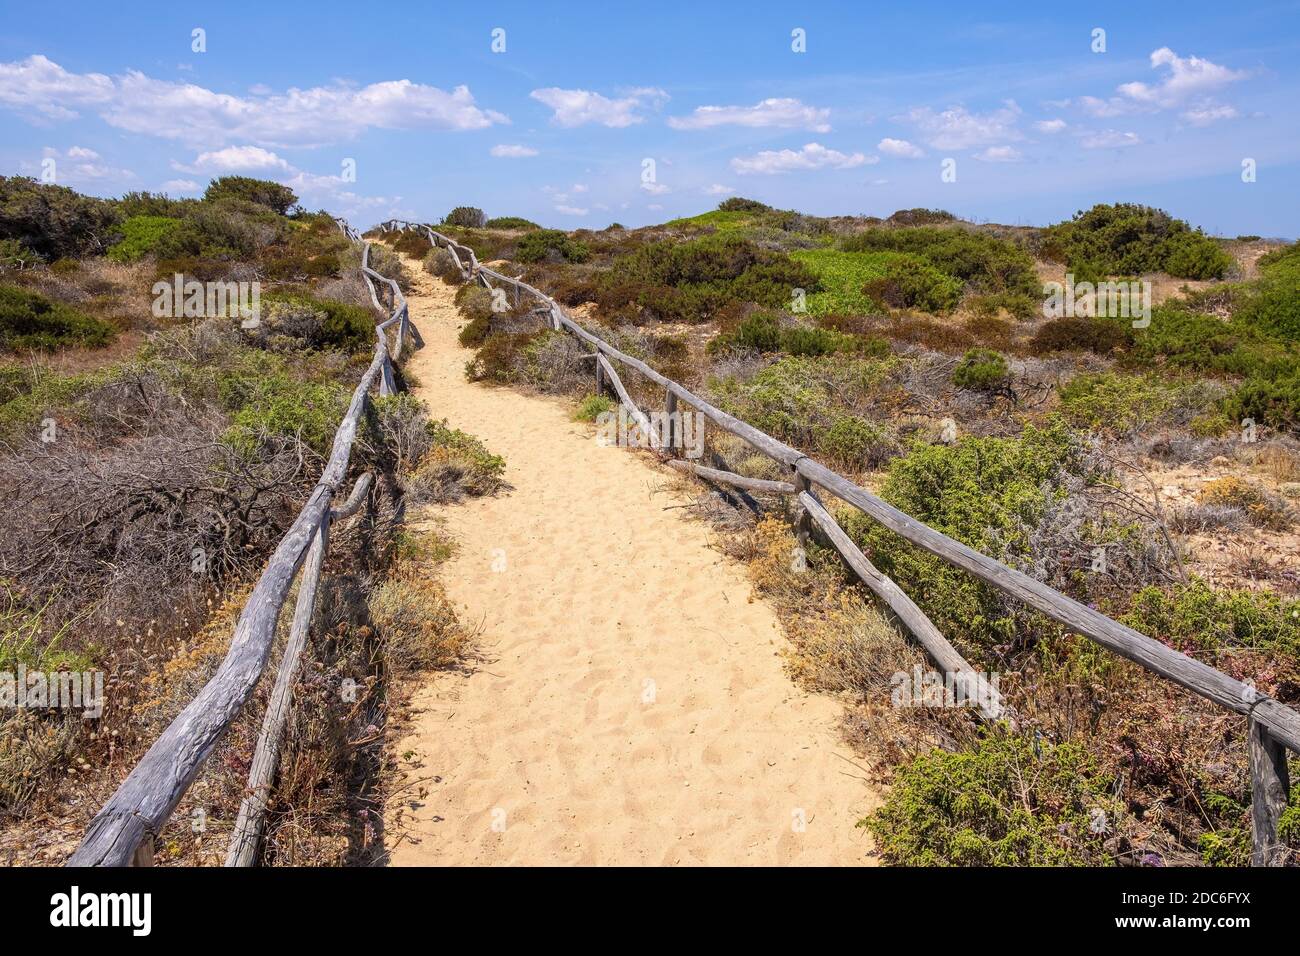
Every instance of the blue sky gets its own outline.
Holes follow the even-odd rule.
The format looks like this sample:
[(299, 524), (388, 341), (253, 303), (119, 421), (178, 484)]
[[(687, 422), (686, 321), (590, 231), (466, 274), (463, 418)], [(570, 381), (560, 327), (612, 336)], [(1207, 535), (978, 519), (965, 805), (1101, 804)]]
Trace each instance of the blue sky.
[[(0, 170), (33, 175), (52, 169), (58, 182), (104, 196), (137, 188), (195, 195), (213, 175), (237, 173), (289, 181), (310, 208), (325, 207), (365, 226), (392, 215), (434, 220), (459, 203), (566, 228), (645, 224), (709, 209), (731, 194), (814, 213), (886, 215), (897, 208), (933, 205), (979, 220), (1043, 224), (1100, 201), (1136, 201), (1160, 206), (1214, 233), (1296, 237), (1300, 205), (1300, 3), (889, 4), (696, 3), (430, 4), (264, 3), (61, 4), (47, 13), (6, 1), (0, 48)], [(1255, 182), (1242, 181), (1242, 161), (1254, 160)], [(192, 50), (194, 29), (204, 30), (205, 52)], [(806, 52), (793, 51), (795, 29), (804, 31)], [(944, 160), (954, 160), (955, 182), (942, 178)], [(1104, 52), (1094, 52), (1096, 28), (1104, 30)]]

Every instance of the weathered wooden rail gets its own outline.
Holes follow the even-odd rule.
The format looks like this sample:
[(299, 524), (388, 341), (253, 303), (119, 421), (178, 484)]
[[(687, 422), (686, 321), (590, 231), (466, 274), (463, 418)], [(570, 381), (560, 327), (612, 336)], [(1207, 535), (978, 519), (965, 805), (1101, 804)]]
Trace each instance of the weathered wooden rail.
[[(369, 245), (341, 219), (338, 226), (353, 242), (362, 243), (362, 269), (375, 307), (390, 317), (376, 325), (375, 355), (354, 390), (346, 413), (335, 434), (331, 453), (315, 489), (270, 558), (238, 620), (227, 655), (212, 678), (159, 737), (95, 817), (80, 845), (67, 862), (74, 866), (149, 865), (155, 839), (225, 731), (250, 698), (269, 660), (279, 619), (296, 575), (304, 568), (291, 629), (254, 756), (248, 789), (229, 847), (227, 865), (247, 866), (255, 862), (262, 819), (276, 767), (299, 657), (306, 642), (331, 524), (359, 510), (370, 487), (371, 475), (363, 473), (344, 507), (332, 511), (331, 504), (345, 479), (356, 431), (374, 385), (382, 396), (394, 392), (394, 361), (400, 361), (408, 335), (418, 346), (420, 340), (397, 282), (369, 268)], [(380, 304), (377, 283), (391, 304), (387, 310)], [(395, 344), (389, 347), (389, 330), (395, 332)]]
[[(379, 227), (382, 232), (413, 230), (423, 233), (432, 245), (448, 249), (467, 281), (476, 281), (491, 289), (494, 283), (539, 300), (554, 329), (568, 331), (597, 352), (597, 377), (612, 377), (619, 397), (639, 423), (644, 417), (612, 370), (614, 361), (665, 389), (667, 409), (674, 411), (682, 401), (724, 430), (740, 438), (789, 470), (789, 487), (759, 489), (797, 495), (802, 509), (801, 536), (816, 522), (856, 574), (897, 614), (936, 662), (968, 688), (986, 715), (999, 712), (1000, 700), (906, 595), (867, 560), (817, 498), (814, 486), (855, 507), (912, 544), (969, 573), (1081, 635), (1200, 696), (1246, 717), (1252, 787), (1253, 865), (1280, 865), (1286, 862), (1286, 850), (1278, 838), (1277, 825), (1290, 793), (1286, 748), (1300, 753), (1300, 714), (1250, 686), (1106, 616), (1056, 590), (925, 525), (799, 451), (721, 410), (641, 361), (621, 351), (575, 323), (556, 301), (535, 287), (480, 264), (472, 249), (422, 224), (390, 219)], [(685, 462), (677, 466), (706, 478), (754, 488), (754, 480)]]

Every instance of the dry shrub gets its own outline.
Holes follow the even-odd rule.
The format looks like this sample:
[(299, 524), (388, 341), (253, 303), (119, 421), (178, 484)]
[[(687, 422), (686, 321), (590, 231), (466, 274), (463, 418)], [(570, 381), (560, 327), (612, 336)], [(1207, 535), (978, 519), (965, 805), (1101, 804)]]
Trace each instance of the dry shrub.
[(1254, 465), (1277, 482), (1283, 483), (1300, 481), (1300, 453), (1293, 449), (1280, 444), (1268, 444), (1259, 448), (1254, 460)]
[(465, 281), (464, 273), (456, 263), (451, 253), (445, 247), (435, 247), (428, 250), (423, 259), (422, 267), (425, 272), (441, 279), (447, 284), (456, 285)]
[(888, 698), (892, 678), (896, 673), (908, 671), (923, 660), (882, 613), (853, 594), (840, 594), (838, 603), (820, 620), (808, 627), (798, 629), (794, 635), (794, 649), (787, 659), (787, 665), (792, 677), (810, 689), (846, 695), (858, 701)]
[(1258, 484), (1236, 476), (1225, 476), (1207, 484), (1198, 497), (1201, 504), (1234, 507), (1244, 510), (1251, 523), (1261, 527), (1277, 531), (1284, 531), (1290, 528), (1294, 520), (1294, 514), (1287, 501)]
[(454, 610), (439, 583), (421, 574), (404, 572), (400, 569), (371, 592), (368, 602), (370, 618), (384, 643), (386, 659), (397, 672), (408, 672), (452, 666), (464, 657), (470, 645), (470, 636), (458, 621)]

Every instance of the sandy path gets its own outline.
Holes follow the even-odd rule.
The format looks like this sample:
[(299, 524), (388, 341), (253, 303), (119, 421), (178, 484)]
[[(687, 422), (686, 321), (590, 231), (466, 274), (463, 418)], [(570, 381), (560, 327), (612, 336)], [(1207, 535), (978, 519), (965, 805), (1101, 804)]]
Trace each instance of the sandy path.
[(414, 694), (417, 712), (408, 736), (395, 747), (409, 781), (422, 778), (389, 807), (388, 840), (393, 864), (851, 864), (865, 862), (870, 839), (853, 825), (877, 801), (836, 736), (837, 703), (799, 691), (783, 673), (777, 650), (785, 642), (772, 609), (751, 597), (742, 570), (709, 547), (705, 528), (664, 507), (682, 502), (671, 477), (628, 450), (600, 446), (559, 402), (466, 383), (451, 288), (422, 274), (409, 302), (427, 346), (408, 360), (430, 410), (506, 457), (511, 493), (431, 510), (461, 546), (440, 574), (464, 621), (481, 625), (485, 660), (471, 675), (438, 673)]

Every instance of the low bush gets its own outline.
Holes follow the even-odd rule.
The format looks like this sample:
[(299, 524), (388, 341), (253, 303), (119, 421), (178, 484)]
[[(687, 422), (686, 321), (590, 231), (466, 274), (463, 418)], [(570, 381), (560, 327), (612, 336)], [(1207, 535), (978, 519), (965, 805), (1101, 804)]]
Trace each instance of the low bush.
[(974, 348), (967, 351), (953, 371), (952, 383), (959, 388), (983, 392), (997, 392), (1007, 389), (1010, 383), (1010, 373), (1005, 357), (995, 351), (985, 348)]
[(121, 227), (122, 239), (111, 247), (107, 254), (109, 258), (119, 262), (134, 262), (148, 255), (166, 259), (198, 255), (202, 247), (202, 242), (196, 231), (181, 220), (163, 216), (137, 215), (126, 220)]
[(115, 339), (116, 331), (110, 324), (84, 314), (63, 303), (53, 302), (36, 293), (13, 286), (0, 285), (0, 349), (8, 350), (33, 349), (51, 351), (68, 347), (100, 347)]
[(590, 256), (590, 250), (587, 244), (573, 239), (561, 230), (537, 229), (527, 233), (518, 240), (514, 257), (517, 261), (526, 263), (563, 261), (573, 263), (585, 262)]
[(854, 471), (872, 470), (880, 467), (897, 452), (897, 445), (887, 431), (881, 426), (854, 415), (842, 415), (835, 418), (817, 440), (817, 447), (833, 464), (837, 464)]
[(867, 296), (892, 308), (910, 308), (932, 313), (944, 313), (956, 308), (962, 294), (961, 282), (931, 265), (920, 256), (906, 255), (894, 259), (885, 266), (884, 275), (867, 283), (862, 290)]
[(0, 239), (11, 239), (47, 260), (102, 254), (113, 241), (123, 216), (113, 202), (82, 195), (67, 187), (42, 184), (29, 177), (0, 177)]
[(1264, 591), (1216, 589), (1201, 579), (1194, 579), (1188, 583), (1165, 587), (1149, 586), (1136, 593), (1121, 620), (1137, 630), (1181, 650), (1214, 652), (1246, 649), (1281, 654), (1295, 661), (1300, 659), (1300, 601)]
[(448, 667), (459, 662), (469, 647), (469, 634), (459, 625), (454, 609), (440, 586), (426, 575), (413, 570), (408, 573), (393, 573), (370, 592), (367, 602), (369, 617), (384, 643), (386, 659), (401, 673)]
[[(903, 457), (893, 458), (880, 494), (886, 501), (925, 524), (977, 550), (1016, 565), (1035, 560), (1037, 528), (1068, 493), (1067, 477), (1087, 478), (1085, 451), (1062, 422), (1042, 429), (1028, 427), (1015, 438), (966, 437), (949, 446), (917, 445)], [(948, 638), (965, 650), (973, 664), (993, 664), (999, 658), (994, 649), (1053, 632), (1050, 627), (1032, 625), (1010, 600), (965, 572), (905, 542), (864, 515), (846, 514), (844, 527), (879, 567), (913, 598)]]
[(426, 273), (436, 276), (449, 284), (458, 284), (464, 282), (464, 274), (447, 249), (442, 247), (435, 247), (428, 250), (423, 259), (423, 268)]
[(1137, 375), (1123, 375), (1112, 372), (1078, 374), (1060, 389), (1061, 409), (1073, 424), (1093, 430), (1119, 436), (1129, 435), (1160, 420), (1170, 408), (1175, 398), (1175, 390), (1163, 381), (1152, 377)]
[(280, 312), (286, 318), (294, 311), (298, 313), (308, 312), (318, 316), (313, 329), (305, 336), (304, 343), (306, 347), (317, 349), (334, 349), (346, 352), (357, 352), (373, 349), (376, 339), (374, 313), (369, 309), (306, 293), (275, 290), (262, 295), (261, 304), (274, 310), (279, 305), (293, 307)]
[(685, 242), (659, 242), (644, 246), (616, 260), (610, 270), (600, 276), (595, 289), (596, 302), (604, 312), (639, 322), (653, 317), (664, 321), (697, 322), (708, 320), (732, 302), (750, 302), (771, 307), (789, 307), (796, 288), (811, 292), (819, 287), (814, 273), (782, 253), (765, 249), (737, 236), (714, 235)]
[(487, 220), (484, 224), (484, 228), (495, 229), (540, 229), (541, 227), (536, 223), (521, 217), (512, 216), (496, 217)]
[(595, 422), (601, 414), (612, 412), (617, 408), (617, 404), (607, 396), (601, 395), (587, 395), (582, 400), (574, 413), (575, 420), (590, 422)]
[(1035, 353), (1048, 353), (1062, 351), (1088, 351), (1105, 356), (1126, 347), (1133, 336), (1123, 326), (1115, 322), (1087, 317), (1062, 317), (1047, 321), (1036, 331), (1031, 344)]
[(482, 228), (486, 222), (486, 217), (483, 211), (477, 207), (457, 206), (444, 217), (443, 224), (468, 228)]
[(298, 201), (296, 194), (287, 186), (271, 181), (242, 176), (226, 176), (212, 180), (205, 191), (204, 200), (210, 202), (222, 200), (237, 200), (262, 206), (280, 215), (286, 215)]
[(972, 291), (985, 294), (1004, 293), (1023, 295), (1041, 302), (1042, 290), (1032, 255), (1014, 243), (988, 234), (955, 227), (916, 226), (912, 227), (871, 229), (841, 240), (841, 248), (846, 251), (893, 251), (913, 254), (927, 260), (932, 267), (962, 282)]
[(1087, 751), (1072, 744), (1039, 743), (1019, 735), (992, 734), (968, 750), (953, 752), (935, 750), (917, 757), (898, 771), (883, 806), (859, 823), (873, 834), (882, 857), (890, 864), (913, 866), (1109, 866), (1115, 862), (1105, 848), (1106, 834), (1114, 829), (1121, 807)]
[(1294, 514), (1285, 500), (1257, 483), (1235, 476), (1226, 476), (1207, 483), (1197, 498), (1202, 504), (1235, 507), (1241, 509), (1253, 524), (1276, 531), (1287, 531), (1294, 522)]
[(1300, 368), (1287, 375), (1256, 374), (1247, 379), (1225, 403), (1225, 410), (1236, 421), (1251, 420), (1257, 423), (1293, 430), (1300, 429)]
[(1043, 231), (1042, 251), (1049, 258), (1068, 263), (1077, 281), (1085, 281), (1080, 277), (1126, 276), (1161, 271), (1181, 278), (1198, 279), (1222, 278), (1234, 265), (1233, 260), (1214, 240), (1161, 210), (1136, 204), (1122, 203), (1113, 205), (1101, 204), (1077, 213), (1071, 220), (1053, 225)]

